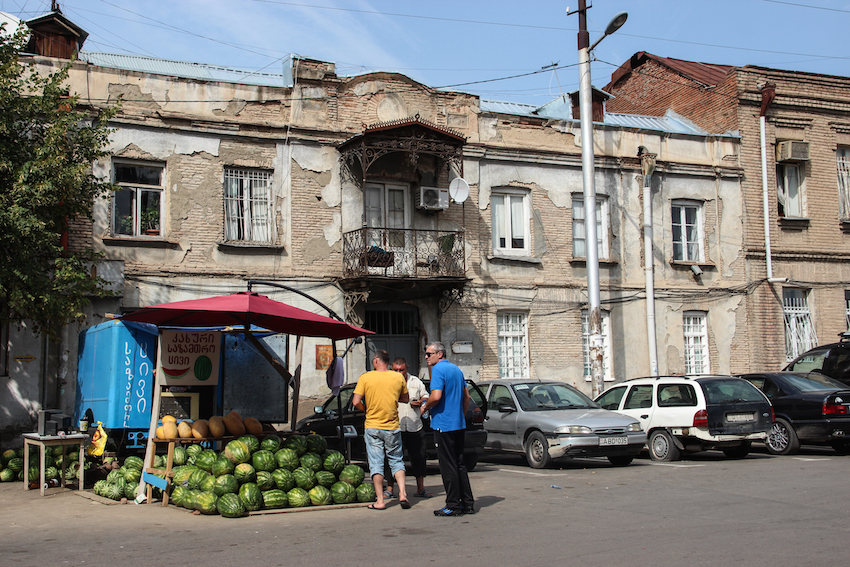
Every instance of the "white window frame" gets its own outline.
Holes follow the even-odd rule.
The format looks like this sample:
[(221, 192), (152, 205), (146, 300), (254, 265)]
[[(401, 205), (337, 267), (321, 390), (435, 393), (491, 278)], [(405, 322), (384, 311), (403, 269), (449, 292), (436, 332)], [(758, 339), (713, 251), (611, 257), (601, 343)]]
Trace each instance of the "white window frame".
[[(704, 202), (689, 200), (673, 200), (671, 204), (671, 225), (672, 257), (674, 262), (692, 262), (697, 263), (704, 262), (705, 255), (704, 250)], [(688, 210), (694, 210), (693, 222), (689, 222), (687, 216)], [(677, 235), (677, 226), (679, 234)]]
[[(527, 190), (507, 188), (491, 189), (492, 229), (492, 245), (494, 254), (516, 256), (529, 256), (531, 248), (530, 201), (530, 194)], [(520, 247), (515, 241), (522, 237), (522, 244)]]
[(783, 308), (785, 328), (786, 361), (790, 361), (817, 345), (818, 343), (809, 302), (810, 290), (799, 288), (783, 288)]
[(224, 175), (225, 241), (268, 243), (274, 243), (272, 201), (273, 179), (273, 172), (267, 170), (233, 167), (225, 167)]
[(838, 147), (836, 150), (836, 159), (838, 183), (840, 219), (844, 221), (850, 220), (850, 147)]
[[(155, 238), (161, 238), (163, 226), (165, 193), (163, 189), (165, 181), (166, 171), (162, 163), (121, 160), (113, 160), (113, 183), (121, 188), (112, 195), (111, 204), (111, 232), (113, 236), (132, 238), (151, 236)], [(122, 180), (118, 168), (132, 168), (159, 170), (159, 180), (157, 184)], [(158, 200), (158, 217), (155, 227), (148, 227), (143, 219), (148, 212), (156, 207), (144, 207), (152, 197)], [(127, 226), (126, 219), (129, 210), (131, 226)]]
[[(613, 381), (614, 377), (611, 368), (613, 359), (613, 355), (610, 338), (610, 313), (606, 311), (600, 311), (601, 317), (601, 332), (603, 355), (603, 382)], [(581, 314), (582, 336), (583, 370), (584, 379), (587, 383), (592, 381), (590, 353), (590, 332), (588, 311), (584, 309)]]
[(850, 290), (844, 290), (845, 306), (845, 325), (848, 331), (850, 331)]
[(499, 311), (497, 315), (497, 333), (499, 378), (513, 378), (526, 379), (530, 378), (529, 367), (528, 340), (528, 313), (517, 311)]
[(711, 372), (707, 324), (707, 313), (703, 311), (684, 311), (683, 316), (684, 362), (685, 374), (707, 374)]
[(386, 250), (402, 251), (406, 249), (410, 243), (410, 236), (411, 218), (410, 189), (408, 184), (367, 182), (364, 194), (364, 215), (366, 228), (382, 230), (370, 231), (368, 246), (374, 245)]
[(779, 216), (787, 218), (805, 218), (803, 195), (805, 187), (804, 164), (796, 162), (784, 162), (777, 164), (777, 195), (779, 207)]
[[(586, 225), (584, 199), (583, 194), (572, 194), (572, 218), (573, 258), (587, 258)], [(596, 213), (598, 260), (609, 260), (609, 223), (608, 200), (606, 196), (596, 196)]]

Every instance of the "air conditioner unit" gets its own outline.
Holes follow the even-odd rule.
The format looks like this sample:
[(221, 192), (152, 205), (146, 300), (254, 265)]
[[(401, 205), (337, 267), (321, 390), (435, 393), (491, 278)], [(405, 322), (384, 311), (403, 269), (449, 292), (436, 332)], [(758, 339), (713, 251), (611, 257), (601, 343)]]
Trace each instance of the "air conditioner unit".
[(446, 210), (449, 206), (449, 192), (448, 188), (423, 187), (420, 187), (420, 196), (418, 208), (428, 210)]
[(791, 161), (809, 161), (809, 146), (808, 142), (796, 141), (782, 141), (777, 143), (776, 150), (776, 162)]

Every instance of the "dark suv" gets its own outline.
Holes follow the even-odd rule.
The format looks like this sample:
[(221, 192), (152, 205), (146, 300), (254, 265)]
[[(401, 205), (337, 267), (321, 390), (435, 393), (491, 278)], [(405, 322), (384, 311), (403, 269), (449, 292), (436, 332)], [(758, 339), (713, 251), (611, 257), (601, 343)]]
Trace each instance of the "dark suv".
[[(468, 470), (473, 470), (483, 450), (488, 435), (484, 427), (484, 421), (486, 410), (483, 393), (472, 380), (466, 380), (471, 401), (466, 415), (467, 428), (465, 434), (465, 456), (464, 460)], [(336, 396), (331, 395), (321, 406), (315, 406), (313, 415), (299, 420), (295, 429), (300, 432), (314, 432), (326, 437), (330, 448), (346, 451), (340, 447), (338, 429), (340, 422), (338, 411), (339, 403)], [(351, 453), (353, 458), (365, 459), (365, 442), (363, 437), (365, 418), (365, 412), (353, 408), (351, 401), (356, 383), (341, 387), (340, 398), (343, 408), (343, 421), (345, 426), (354, 426), (358, 437), (351, 439)], [(424, 425), (426, 456), (430, 459), (436, 459), (436, 448), (434, 444), (434, 436), (428, 419), (423, 419)], [(429, 392), (429, 379), (421, 378)]]
[(806, 352), (785, 366), (782, 370), (806, 373), (813, 371), (817, 371), (850, 386), (850, 332), (839, 333), (840, 342), (818, 346)]

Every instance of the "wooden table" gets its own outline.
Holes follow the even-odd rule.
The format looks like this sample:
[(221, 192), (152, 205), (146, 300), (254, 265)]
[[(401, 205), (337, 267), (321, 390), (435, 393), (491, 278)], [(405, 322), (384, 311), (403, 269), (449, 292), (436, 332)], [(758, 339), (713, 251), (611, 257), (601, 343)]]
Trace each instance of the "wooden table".
[(84, 483), (85, 447), (90, 435), (81, 433), (75, 434), (43, 436), (36, 433), (23, 433), (24, 443), (24, 488), (30, 490), (29, 471), (29, 445), (39, 447), (40, 465), (40, 479), (39, 484), (42, 497), (45, 493), (45, 448), (51, 446), (62, 446), (63, 464), (61, 471), (61, 482), (60, 486), (64, 488), (66, 484), (64, 460), (67, 446), (79, 445), (79, 453), (78, 490), (84, 490)]

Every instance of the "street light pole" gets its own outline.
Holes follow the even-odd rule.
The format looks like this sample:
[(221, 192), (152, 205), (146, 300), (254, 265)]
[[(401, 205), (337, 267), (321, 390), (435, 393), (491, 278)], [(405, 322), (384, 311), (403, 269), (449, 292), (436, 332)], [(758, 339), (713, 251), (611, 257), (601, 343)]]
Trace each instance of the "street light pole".
[(596, 224), (596, 204), (592, 112), (592, 93), (590, 63), (590, 51), (605, 37), (614, 32), (625, 23), (627, 16), (625, 12), (620, 13), (609, 23), (604, 35), (591, 46), (587, 29), (586, 10), (586, 0), (579, 0), (578, 14), (579, 18), (578, 47), (580, 81), (579, 91), (584, 207), (585, 211), (586, 261), (586, 268), (588, 284), (588, 315), (592, 394), (594, 398), (603, 392), (603, 357), (604, 353), (601, 326), (599, 269), (598, 246)]

